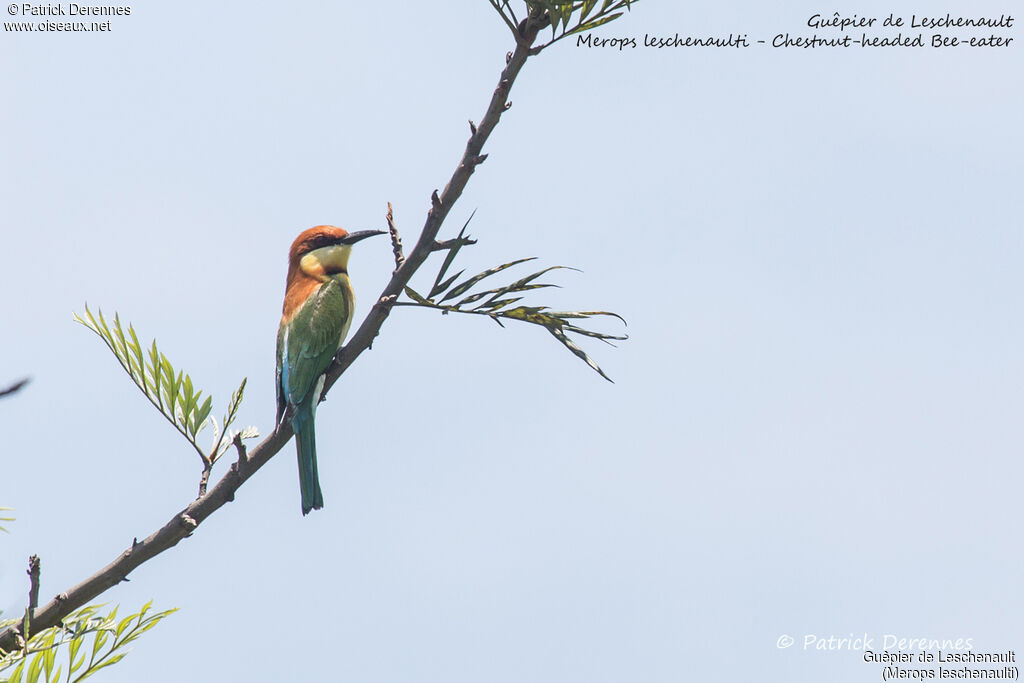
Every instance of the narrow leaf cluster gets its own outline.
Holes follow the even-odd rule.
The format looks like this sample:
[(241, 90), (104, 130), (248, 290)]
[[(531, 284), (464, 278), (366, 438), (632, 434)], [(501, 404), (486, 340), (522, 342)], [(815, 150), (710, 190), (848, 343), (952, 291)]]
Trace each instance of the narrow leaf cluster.
[[(567, 36), (591, 30), (616, 19), (623, 14), (623, 9), (628, 11), (637, 0), (586, 0), (582, 1), (562, 0), (525, 0), (525, 13), (542, 17), (552, 29), (552, 39), (537, 48), (538, 51)], [(489, 0), (490, 4), (500, 15), (515, 35), (519, 34), (519, 22), (509, 0)]]
[[(11, 522), (15, 521), (15, 517), (0, 516), (0, 522)], [(13, 511), (13, 508), (4, 507), (0, 507), (0, 513)], [(0, 525), (0, 531), (7, 533), (7, 529)]]
[[(99, 605), (88, 606), (64, 618), (61, 625), (44, 630), (30, 637), (23, 648), (7, 653), (0, 651), (0, 672), (10, 672), (1, 674), (0, 683), (76, 683), (84, 680), (103, 668), (117, 663), (129, 653), (124, 647), (138, 638), (176, 609), (150, 613), (151, 601), (138, 612), (118, 620), (116, 606), (106, 617), (99, 614)], [(0, 628), (16, 624), (19, 620), (0, 622)], [(67, 657), (58, 657), (62, 649)]]
[[(116, 312), (111, 326), (100, 311), (94, 316), (86, 304), (84, 317), (75, 314), (75, 319), (98, 335), (113, 353), (122, 367), (146, 397), (194, 448), (207, 468), (211, 466), (229, 446), (236, 432), (228, 432), (228, 428), (234, 421), (244, 393), (245, 378), (231, 397), (221, 428), (212, 414), (212, 396), (203, 397), (203, 391), (194, 386), (192, 378), (181, 370), (177, 370), (163, 353), (159, 351), (155, 340), (146, 348), (141, 343), (132, 325), (125, 331)], [(197, 437), (211, 423), (214, 429), (213, 446), (206, 452), (197, 442)], [(251, 427), (241, 431), (242, 438), (251, 438), (259, 434)]]
[(411, 301), (400, 301), (395, 305), (418, 306), (440, 310), (444, 313), (464, 313), (488, 316), (502, 327), (504, 320), (516, 320), (542, 326), (567, 348), (607, 380), (612, 381), (588, 354), (566, 335), (572, 333), (598, 339), (610, 344), (612, 340), (625, 340), (627, 336), (617, 336), (580, 327), (571, 321), (600, 316), (612, 316), (625, 323), (619, 314), (603, 311), (576, 311), (560, 312), (552, 311), (546, 306), (529, 306), (517, 303), (524, 298), (522, 294), (531, 290), (559, 286), (550, 283), (538, 282), (538, 278), (552, 271), (561, 269), (576, 270), (562, 266), (551, 266), (521, 278), (508, 285), (472, 292), (481, 281), (507, 269), (535, 259), (533, 257), (520, 259), (490, 268), (463, 280), (464, 269), (448, 277), (448, 271), (462, 247), (476, 242), (465, 236), (465, 225), (457, 237), (445, 246), (448, 252), (426, 297), (407, 285), (404, 291)]

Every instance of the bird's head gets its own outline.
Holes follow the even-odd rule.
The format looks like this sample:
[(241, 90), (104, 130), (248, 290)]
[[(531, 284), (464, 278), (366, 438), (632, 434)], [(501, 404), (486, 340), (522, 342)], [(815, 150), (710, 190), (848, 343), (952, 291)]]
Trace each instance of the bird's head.
[(343, 229), (334, 226), (322, 225), (303, 231), (292, 244), (289, 255), (289, 270), (293, 272), (300, 271), (305, 274), (321, 280), (332, 275), (346, 272), (352, 245), (365, 238), (385, 232), (381, 230), (367, 230), (350, 233)]

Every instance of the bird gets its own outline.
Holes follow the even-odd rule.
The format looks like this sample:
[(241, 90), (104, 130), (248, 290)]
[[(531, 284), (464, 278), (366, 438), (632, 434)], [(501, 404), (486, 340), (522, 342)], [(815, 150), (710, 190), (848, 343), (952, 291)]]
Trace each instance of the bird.
[(325, 374), (345, 339), (353, 318), (355, 299), (354, 292), (347, 270), (352, 245), (370, 236), (384, 233), (383, 229), (352, 232), (331, 225), (321, 225), (302, 231), (290, 247), (284, 304), (277, 337), (276, 370), (277, 423), (288, 417), (295, 436), (298, 460), (302, 512), (304, 516), (312, 510), (323, 508), (323, 497), (318, 478), (314, 422), (316, 410), (324, 386)]

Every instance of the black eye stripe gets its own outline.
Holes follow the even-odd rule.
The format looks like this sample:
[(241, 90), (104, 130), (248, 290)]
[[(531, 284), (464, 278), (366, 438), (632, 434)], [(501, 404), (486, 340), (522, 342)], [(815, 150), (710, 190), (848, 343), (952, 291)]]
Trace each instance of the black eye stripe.
[(317, 243), (317, 248), (333, 245), (338, 243), (338, 238), (327, 235), (325, 235), (318, 238)]
[(308, 246), (307, 251), (312, 251), (324, 247), (336, 245), (339, 243), (338, 238), (327, 235), (318, 235), (307, 243)]

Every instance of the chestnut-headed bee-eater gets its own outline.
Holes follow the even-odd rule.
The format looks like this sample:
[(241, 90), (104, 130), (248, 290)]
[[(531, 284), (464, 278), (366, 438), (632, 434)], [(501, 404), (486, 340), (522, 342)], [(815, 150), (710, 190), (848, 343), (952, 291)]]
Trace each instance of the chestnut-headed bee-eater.
[(354, 292), (346, 270), (352, 245), (369, 236), (385, 233), (380, 230), (369, 230), (350, 233), (338, 227), (322, 225), (303, 231), (291, 246), (283, 311), (277, 338), (277, 369), (276, 374), (277, 420), (280, 424), (288, 408), (296, 441), (303, 515), (324, 505), (318, 478), (315, 441), (314, 417), (324, 384), (325, 373), (343, 342), (351, 324), (354, 311)]

